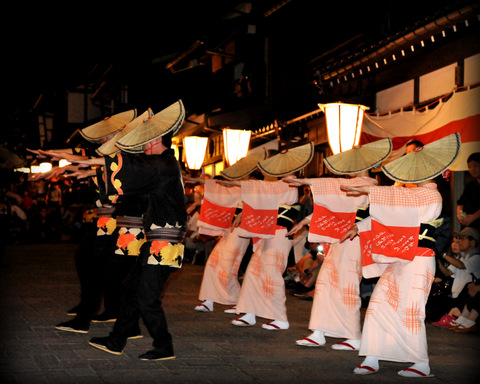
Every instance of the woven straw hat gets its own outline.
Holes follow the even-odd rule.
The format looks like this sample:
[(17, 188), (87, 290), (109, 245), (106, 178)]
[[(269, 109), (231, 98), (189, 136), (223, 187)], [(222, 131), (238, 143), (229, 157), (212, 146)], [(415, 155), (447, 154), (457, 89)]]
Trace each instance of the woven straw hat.
[(117, 153), (121, 150), (116, 146), (117, 141), (119, 140), (135, 129), (147, 119), (153, 116), (153, 112), (149, 107), (149, 109), (126, 125), (126, 126), (114, 135), (114, 137), (109, 140), (97, 149), (96, 150), (97, 153), (102, 156), (106, 156)]
[(110, 117), (108, 117), (99, 122), (80, 130), (80, 134), (87, 140), (91, 142), (99, 142), (104, 138), (120, 130), (127, 124), (132, 121), (136, 117), (137, 113), (136, 109), (131, 110), (119, 113)]
[(353, 174), (368, 170), (378, 165), (388, 157), (392, 150), (392, 143), (390, 138), (386, 138), (360, 146), (355, 147), (349, 150), (328, 157), (324, 159), (324, 162), (327, 167), (332, 173), (340, 175)]
[(416, 149), (416, 150), (398, 159), (391, 162), (381, 169), (389, 178), (402, 183), (408, 183), (417, 184), (421, 182), (433, 179), (446, 170), (454, 163), (460, 151), (461, 141), (459, 133), (455, 133)]
[(220, 174), (229, 180), (236, 180), (246, 176), (253, 172), (257, 167), (257, 162), (267, 159), (267, 152), (265, 148), (261, 151), (255, 152), (239, 160), (231, 166), (227, 168), (220, 172)]
[(145, 144), (169, 133), (176, 134), (182, 125), (185, 118), (185, 110), (182, 101), (178, 99), (178, 101), (151, 117), (141, 124), (135, 129), (119, 140), (117, 141), (116, 145), (122, 150), (132, 153), (141, 153)]
[(308, 143), (308, 144), (289, 149), (283, 150), (278, 154), (260, 162), (257, 165), (260, 170), (265, 174), (275, 177), (282, 177), (295, 172), (303, 168), (313, 159), (314, 149), (313, 143)]

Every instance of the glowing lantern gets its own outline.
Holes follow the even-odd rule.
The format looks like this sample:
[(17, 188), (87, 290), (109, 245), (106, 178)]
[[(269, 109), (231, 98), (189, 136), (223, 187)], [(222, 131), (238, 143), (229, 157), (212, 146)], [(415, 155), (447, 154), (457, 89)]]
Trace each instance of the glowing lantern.
[(186, 162), (189, 169), (194, 170), (201, 169), (205, 156), (207, 143), (208, 143), (208, 137), (203, 137), (192, 136), (183, 138), (183, 146), (184, 144)]
[(51, 171), (52, 167), (52, 164), (48, 162), (43, 162), (39, 164), (40, 169), (40, 173), (45, 173)]
[(326, 123), (329, 143), (332, 150), (333, 154), (338, 154), (359, 145), (360, 135), (361, 133), (365, 110), (370, 109), (367, 107), (362, 105), (358, 105), (339, 103), (332, 103), (328, 104), (319, 104), (319, 106), (325, 114)]
[(223, 129), (224, 153), (226, 162), (229, 167), (239, 160), (247, 155), (250, 143), (251, 131), (243, 130)]

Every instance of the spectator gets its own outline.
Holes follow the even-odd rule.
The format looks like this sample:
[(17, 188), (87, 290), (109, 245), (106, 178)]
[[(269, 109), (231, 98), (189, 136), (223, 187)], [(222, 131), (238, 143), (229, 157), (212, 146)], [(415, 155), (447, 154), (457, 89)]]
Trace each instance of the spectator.
[(316, 243), (311, 243), (306, 240), (305, 247), (309, 252), (305, 255), (292, 267), (288, 269), (288, 273), (295, 280), (294, 289), (291, 293), (294, 296), (302, 299), (313, 300), (315, 285), (319, 271), (325, 256), (322, 244)]
[[(427, 304), (427, 318), (437, 319), (443, 316), (451, 307), (446, 302), (446, 300), (451, 300), (452, 296), (452, 282), (453, 284), (452, 270), (448, 269), (449, 263), (443, 258), (447, 255), (458, 260), (460, 257), (459, 240), (454, 237), (451, 241), (450, 249), (437, 257), (437, 263), (438, 267), (436, 270), (436, 275), (434, 279)], [(442, 321), (436, 321), (433, 325), (442, 327), (443, 322), (445, 322), (447, 318), (445, 314), (445, 319)]]
[(478, 198), (480, 195), (480, 152), (477, 152), (470, 155), (467, 160), (469, 172), (473, 180), (466, 184), (463, 192), (457, 202), (457, 217), (462, 227), (472, 227), (480, 231), (480, 199)]
[(3, 188), (0, 191), (0, 252), (0, 267), (8, 266), (4, 262), (5, 251), (11, 224), (11, 208), (9, 203), (9, 199), (6, 198)]
[(476, 322), (478, 318), (480, 310), (480, 285), (478, 280), (474, 283), (469, 283), (467, 287), (468, 291), (468, 295), (462, 313), (453, 323), (448, 329), (461, 333), (469, 333), (477, 331), (477, 327)]
[(35, 203), (30, 194), (28, 190), (24, 190), (24, 195), (21, 202), (21, 207), (27, 215), (30, 219), (35, 205)]
[(461, 310), (467, 294), (467, 284), (474, 281), (480, 277), (480, 253), (478, 246), (480, 239), (480, 234), (475, 228), (467, 227), (459, 232), (455, 232), (455, 238), (459, 241), (458, 244), (461, 257), (457, 259), (447, 254), (444, 255), (444, 259), (451, 264), (448, 268), (443, 267), (443, 264), (438, 263), (439, 268), (441, 269), (445, 276), (453, 276), (452, 291), (452, 299), (445, 304), (451, 309), (448, 315), (443, 316), (438, 322), (432, 324), (434, 325), (446, 328), (450, 326), (452, 321), (461, 314)]

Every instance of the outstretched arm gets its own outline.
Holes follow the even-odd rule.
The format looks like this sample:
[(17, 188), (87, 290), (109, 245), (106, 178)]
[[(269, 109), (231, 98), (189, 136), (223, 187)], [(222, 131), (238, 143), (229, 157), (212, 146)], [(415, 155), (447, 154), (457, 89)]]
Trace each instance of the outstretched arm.
[(309, 224), (310, 224), (312, 216), (313, 215), (308, 215), (310, 216), (307, 216), (298, 223), (294, 225), (290, 231), (286, 234), (286, 237), (293, 235), (300, 231), (303, 227)]
[(352, 186), (342, 185), (340, 186), (341, 190), (346, 192), (347, 196), (359, 196), (363, 194), (367, 194), (367, 196), (370, 192), (370, 187), (368, 186)]
[(358, 226), (355, 224), (346, 232), (340, 240), (340, 243), (342, 243), (347, 240), (347, 239), (352, 240), (358, 235)]

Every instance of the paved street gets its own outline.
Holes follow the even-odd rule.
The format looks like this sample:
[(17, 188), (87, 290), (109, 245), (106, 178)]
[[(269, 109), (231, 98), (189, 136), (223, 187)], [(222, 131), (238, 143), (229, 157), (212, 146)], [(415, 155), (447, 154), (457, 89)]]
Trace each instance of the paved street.
[[(405, 383), (416, 380), (399, 377), (396, 372), (409, 364), (381, 362), (379, 372), (373, 375), (358, 377), (351, 372), (362, 360), (356, 353), (330, 350), (333, 340), (329, 337), (325, 348), (308, 348), (295, 346), (295, 340), (307, 336), (311, 301), (303, 301), (288, 295), (287, 301), (290, 329), (286, 331), (269, 331), (261, 328), (262, 319), (257, 318), (257, 326), (246, 328), (235, 327), (229, 323), (235, 317), (222, 312), (226, 307), (217, 305), (212, 313), (194, 312), (204, 266), (185, 264), (183, 268), (174, 274), (163, 301), (175, 347), (176, 359), (162, 362), (139, 361), (138, 355), (151, 349), (151, 340), (142, 324), (144, 338), (128, 342), (123, 355), (115, 356), (90, 347), (87, 342), (91, 337), (108, 335), (113, 323), (93, 323), (88, 335), (63, 332), (55, 329), (54, 325), (69, 318), (64, 312), (78, 303), (79, 287), (73, 260), (75, 244), (63, 243), (51, 245), (20, 244), (7, 246), (6, 262), (9, 266), (0, 269), (0, 362), (2, 383), (73, 383), (77, 384), (90, 383), (272, 383)], [(427, 324), (430, 364), (435, 377), (427, 380), (432, 384), (474, 383), (479, 378), (480, 334), (467, 335), (439, 329)]]

